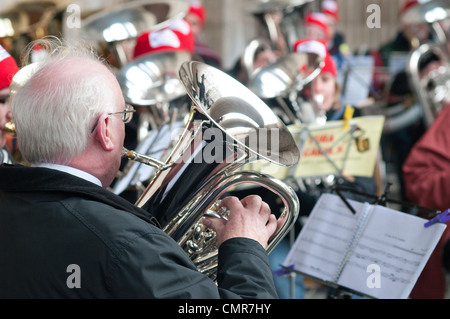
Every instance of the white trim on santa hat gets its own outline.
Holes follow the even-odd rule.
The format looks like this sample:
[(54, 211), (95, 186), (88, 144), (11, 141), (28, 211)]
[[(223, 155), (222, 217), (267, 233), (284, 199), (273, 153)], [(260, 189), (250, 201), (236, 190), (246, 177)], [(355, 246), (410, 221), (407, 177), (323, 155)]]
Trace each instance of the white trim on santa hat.
[(333, 0), (324, 0), (322, 3), (322, 10), (326, 10), (327, 11), (336, 13), (338, 10), (338, 3)]
[(154, 31), (156, 32), (150, 32), (149, 37), (149, 43), (152, 48), (157, 48), (163, 46), (167, 46), (175, 48), (180, 48), (181, 44), (179, 39), (178, 37), (172, 30), (168, 29), (163, 29), (165, 30)]
[(183, 19), (175, 19), (171, 24), (169, 28), (173, 30), (178, 31), (183, 34), (186, 35), (187, 35), (191, 32), (191, 28), (188, 22)]
[(200, 8), (204, 5), (199, 1), (197, 0), (190, 0), (189, 2), (189, 6), (193, 7), (194, 8)]
[(326, 54), (327, 54), (327, 50), (323, 43), (319, 41), (313, 40), (308, 40), (297, 45), (296, 50), (297, 52), (314, 53), (321, 57), (321, 58), (325, 58)]

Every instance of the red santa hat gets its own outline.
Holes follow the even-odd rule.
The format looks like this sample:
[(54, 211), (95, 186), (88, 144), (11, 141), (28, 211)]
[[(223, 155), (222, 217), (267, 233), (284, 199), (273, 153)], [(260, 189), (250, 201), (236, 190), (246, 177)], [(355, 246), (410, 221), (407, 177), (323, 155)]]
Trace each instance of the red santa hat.
[(201, 2), (196, 0), (190, 0), (189, 3), (189, 9), (188, 14), (193, 14), (198, 16), (202, 25), (204, 25), (206, 21), (206, 12)]
[(182, 19), (177, 19), (168, 27), (161, 30), (144, 32), (137, 38), (133, 56), (136, 58), (145, 54), (154, 53), (164, 51), (187, 51), (193, 54), (194, 48), (194, 37), (189, 23)]
[(321, 71), (321, 73), (327, 73), (325, 72), (331, 73), (335, 78), (337, 75), (337, 70), (336, 65), (333, 59), (327, 50), (327, 43), (323, 40), (318, 40), (300, 39), (295, 42), (294, 47), (294, 52), (298, 52), (313, 53), (319, 56), (324, 59), (324, 66)]
[(0, 45), (0, 89), (3, 89), (9, 87), (14, 76), (19, 70), (19, 68), (16, 63), (13, 57)]
[(332, 16), (336, 21), (339, 21), (340, 19), (338, 9), (339, 11), (339, 7), (337, 2), (333, 0), (324, 0), (322, 3), (322, 13)]
[(420, 2), (417, 0), (406, 0), (401, 6), (399, 10), (399, 15), (402, 16), (406, 11), (415, 6)]
[(325, 14), (324, 14), (320, 12), (314, 12), (306, 14), (305, 19), (305, 24), (306, 26), (311, 25), (315, 25), (320, 27), (323, 31), (326, 39), (329, 40), (330, 38), (330, 33), (327, 21)]

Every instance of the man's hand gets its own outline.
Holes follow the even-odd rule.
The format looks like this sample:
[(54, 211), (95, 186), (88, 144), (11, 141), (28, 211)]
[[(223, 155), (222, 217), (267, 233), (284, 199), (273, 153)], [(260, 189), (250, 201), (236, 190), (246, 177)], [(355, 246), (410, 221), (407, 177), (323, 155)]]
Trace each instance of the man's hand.
[(261, 197), (254, 195), (250, 195), (241, 200), (236, 197), (230, 196), (225, 198), (221, 201), (221, 205), (229, 209), (228, 221), (218, 218), (205, 218), (204, 224), (215, 231), (217, 235), (217, 246), (219, 246), (225, 241), (232, 238), (241, 237), (250, 238), (256, 240), (265, 248), (267, 248), (268, 242), (277, 229), (277, 219), (271, 212), (269, 205), (262, 201)]

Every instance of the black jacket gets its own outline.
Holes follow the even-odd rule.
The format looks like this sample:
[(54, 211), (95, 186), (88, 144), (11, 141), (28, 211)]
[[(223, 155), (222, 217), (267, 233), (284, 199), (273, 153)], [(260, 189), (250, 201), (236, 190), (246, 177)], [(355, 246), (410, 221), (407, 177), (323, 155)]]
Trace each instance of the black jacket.
[(0, 298), (242, 298), (277, 298), (266, 252), (260, 244), (251, 239), (237, 238), (229, 240), (222, 244), (219, 251), (218, 285), (199, 272), (189, 258), (177, 243), (154, 224), (147, 212), (136, 207), (129, 202), (94, 184), (65, 173), (45, 168), (35, 168), (2, 164), (0, 168)]

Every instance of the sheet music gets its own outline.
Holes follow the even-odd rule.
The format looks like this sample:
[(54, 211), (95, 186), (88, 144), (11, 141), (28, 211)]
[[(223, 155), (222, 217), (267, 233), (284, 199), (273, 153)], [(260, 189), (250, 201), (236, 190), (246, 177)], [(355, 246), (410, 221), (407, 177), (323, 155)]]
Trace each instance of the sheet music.
[(352, 105), (357, 105), (368, 98), (372, 82), (374, 63), (373, 57), (369, 56), (347, 56), (343, 62), (343, 65), (338, 74), (338, 80), (343, 88), (342, 97), (342, 103), (345, 105), (349, 104)]
[(407, 63), (409, 56), (409, 51), (408, 53), (400, 52), (392, 52), (390, 56), (389, 63), (389, 72), (392, 78), (393, 79), (399, 72), (404, 71), (405, 71), (407, 67)]
[[(358, 225), (368, 204), (347, 200), (358, 213), (353, 214), (338, 196), (330, 194), (324, 194), (319, 199), (284, 263), (286, 267), (294, 265), (295, 269), (308, 276), (319, 279), (325, 282), (333, 283), (371, 297), (387, 299), (402, 299), (408, 297), (426, 263), (445, 229), (446, 224), (435, 224), (427, 228), (423, 227), (427, 220), (378, 205), (370, 205), (372, 209), (366, 221)], [(342, 270), (338, 269), (345, 258), (357, 229), (361, 230), (361, 235), (354, 246)], [(374, 287), (369, 282), (374, 275), (372, 266), (378, 267), (379, 273), (379, 286)]]

